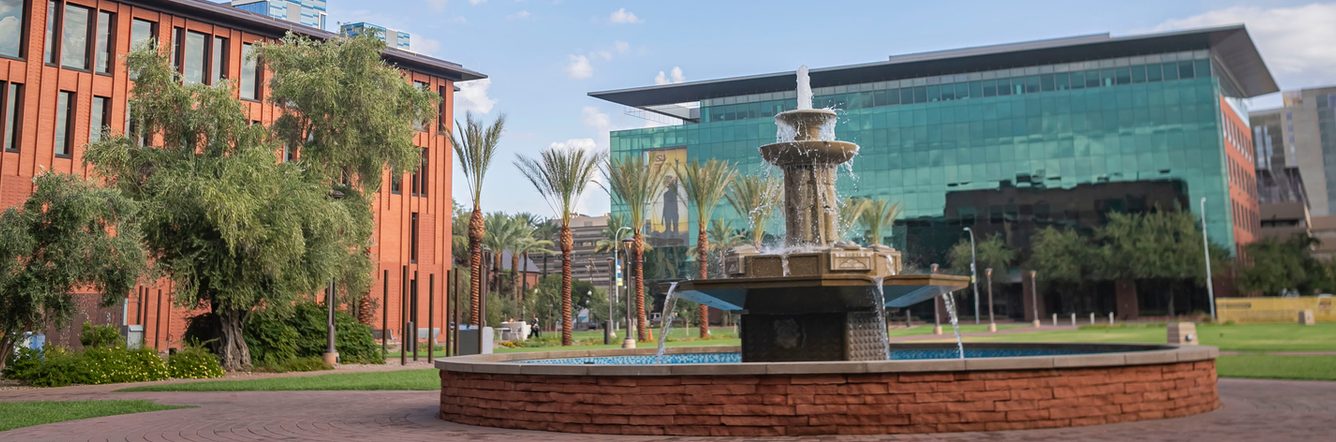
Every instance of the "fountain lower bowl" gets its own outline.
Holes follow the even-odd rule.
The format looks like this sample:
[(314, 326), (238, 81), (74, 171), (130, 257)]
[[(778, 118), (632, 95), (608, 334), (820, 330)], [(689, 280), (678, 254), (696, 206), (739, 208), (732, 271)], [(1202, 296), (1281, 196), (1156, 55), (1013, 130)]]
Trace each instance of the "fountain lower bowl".
[[(442, 381), (440, 418), (458, 423), (505, 428), (615, 435), (739, 436), (746, 437), (829, 434), (882, 434), (1035, 429), (1099, 424), (1184, 416), (1211, 411), (1219, 407), (1214, 360), (1218, 353), (1213, 347), (1104, 344), (973, 344), (967, 351), (993, 353), (999, 356), (956, 359), (939, 358), (869, 361), (737, 363), (725, 362), (739, 351), (734, 347), (670, 348), (669, 358), (697, 359), (702, 362), (652, 363), (654, 349), (565, 351), (464, 356), (436, 360)], [(948, 344), (895, 344), (892, 351), (942, 355)], [(628, 364), (589, 364), (601, 360)]]

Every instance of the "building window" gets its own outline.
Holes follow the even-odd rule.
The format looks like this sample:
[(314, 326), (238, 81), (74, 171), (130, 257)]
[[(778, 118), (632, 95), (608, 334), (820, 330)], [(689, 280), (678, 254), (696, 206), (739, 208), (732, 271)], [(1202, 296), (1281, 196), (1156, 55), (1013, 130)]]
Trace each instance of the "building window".
[(130, 41), (132, 50), (138, 48), (148, 42), (156, 40), (156, 31), (157, 23), (141, 19), (136, 18), (132, 20)]
[(395, 174), (391, 176), (391, 193), (396, 194), (402, 194), (402, 176), (399, 174)]
[(49, 64), (53, 64), (57, 63), (57, 52), (56, 47), (58, 43), (57, 37), (58, 21), (60, 14), (53, 12), (59, 10), (60, 3), (54, 1), (49, 1), (48, 3), (44, 45), (44, 61)]
[(186, 83), (205, 83), (206, 66), (209, 56), (206, 45), (209, 37), (204, 34), (190, 31), (185, 33), (183, 49), (181, 55), (183, 58), (183, 78)]
[(99, 73), (109, 74), (113, 65), (114, 31), (115, 18), (113, 13), (103, 11), (98, 12), (95, 53), (96, 61), (95, 70)]
[(183, 28), (172, 28), (170, 60), (171, 65), (176, 72), (181, 72), (181, 67), (185, 42), (185, 33)]
[(0, 56), (19, 58), (23, 57), (23, 49), (25, 45), (24, 36), (26, 8), (26, 0), (0, 0)]
[(240, 94), (241, 98), (255, 101), (259, 101), (261, 84), (259, 63), (255, 56), (254, 52), (253, 45), (243, 42), (241, 55), (242, 59), (240, 89)]
[(3, 108), (0, 108), (0, 120), (3, 120), (3, 127), (0, 127), (0, 139), (3, 139), (3, 149), (7, 152), (15, 152), (19, 150), (21, 138), (19, 132), (22, 126), (18, 123), (22, 117), (22, 109), (20, 105), (22, 101), (22, 85), (13, 83), (0, 83), (4, 88), (0, 90), (3, 94)]
[(84, 70), (88, 69), (89, 61), (88, 41), (90, 36), (90, 8), (65, 3), (63, 17), (57, 24), (62, 29), (60, 45), (55, 51), (60, 53), (60, 62), (63, 67)]
[(110, 121), (109, 104), (110, 98), (95, 96), (93, 98), (90, 114), (90, 123), (89, 142), (93, 143), (101, 140), (102, 134), (110, 125)]
[(447, 91), (446, 86), (439, 86), (438, 91), (440, 101), (438, 104), (438, 132), (448, 134), (446, 105), (447, 103)]
[[(414, 127), (416, 131), (427, 131), (427, 121), (424, 120), (416, 122)], [(418, 81), (413, 81), (413, 85), (418, 89), (422, 91), (429, 91), (429, 86), (427, 83)]]
[(429, 169), (429, 152), (427, 148), (422, 148), (420, 151), (420, 164), (418, 170), (413, 174), (411, 183), (412, 193), (421, 196), (427, 196)]
[(222, 80), (227, 78), (227, 70), (228, 38), (214, 36), (211, 54), (212, 56), (210, 66), (211, 75), (210, 76), (210, 84), (217, 84)]
[(56, 116), (56, 123), (54, 145), (54, 152), (56, 156), (67, 157), (70, 155), (70, 145), (73, 140), (72, 131), (74, 118), (75, 102), (74, 103), (75, 96), (74, 92), (64, 91), (60, 91), (58, 96)]
[(418, 240), (419, 236), (418, 233), (419, 219), (417, 211), (411, 214), (410, 237), (410, 262), (416, 263), (418, 258)]

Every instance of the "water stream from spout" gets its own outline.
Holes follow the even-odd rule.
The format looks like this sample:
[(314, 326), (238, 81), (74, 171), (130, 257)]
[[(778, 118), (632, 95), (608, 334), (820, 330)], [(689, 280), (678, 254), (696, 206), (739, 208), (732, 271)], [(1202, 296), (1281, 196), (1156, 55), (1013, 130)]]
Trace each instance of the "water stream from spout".
[(797, 94), (797, 109), (801, 110), (806, 109), (812, 109), (813, 96), (810, 84), (810, 79), (808, 69), (804, 64), (798, 68), (796, 73), (797, 81), (796, 96)]
[(790, 276), (789, 257), (787, 248), (781, 256), (782, 272), (782, 276), (786, 277)]
[(959, 359), (965, 359), (965, 355), (959, 325), (953, 294), (945, 291), (942, 294), (943, 299), (956, 340)]
[(884, 277), (878, 277), (873, 280), (874, 286), (872, 291), (873, 302), (879, 328), (879, 334), (884, 351), (885, 359), (889, 360), (891, 355), (890, 351), (889, 342), (888, 327), (885, 312), (885, 297), (883, 285)]
[(672, 282), (669, 287), (665, 297), (663, 309), (661, 316), (661, 331), (658, 340), (658, 344), (656, 354), (656, 363), (662, 363), (666, 348), (666, 342), (667, 336), (671, 328), (675, 314), (674, 306), (677, 299), (675, 290), (677, 286), (678, 282)]

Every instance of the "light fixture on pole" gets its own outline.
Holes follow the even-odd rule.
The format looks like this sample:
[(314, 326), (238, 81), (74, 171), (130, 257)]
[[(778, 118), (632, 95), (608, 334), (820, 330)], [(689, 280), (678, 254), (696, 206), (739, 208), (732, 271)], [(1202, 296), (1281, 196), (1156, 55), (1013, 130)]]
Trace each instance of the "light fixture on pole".
[(977, 274), (976, 270), (977, 264), (974, 233), (970, 227), (965, 227), (963, 230), (969, 234), (970, 241), (971, 255), (970, 271), (971, 281), (973, 287), (974, 305), (974, 319), (976, 324), (980, 324), (980, 305), (979, 294), (977, 284)]
[[(634, 319), (632, 308), (633, 303), (631, 297), (632, 295), (631, 290), (628, 290), (625, 303), (626, 325), (626, 335), (623, 341), (622, 348), (627, 349), (632, 349), (636, 347), (637, 326)], [(630, 238), (621, 238), (621, 230), (633, 230), (629, 227), (623, 226), (615, 232), (614, 237), (622, 246), (627, 248), (627, 252), (626, 256), (630, 257), (630, 250), (633, 240)], [(623, 268), (619, 265), (619, 271)]]
[(1041, 323), (1038, 311), (1037, 284), (1037, 271), (1031, 270), (1029, 273), (1030, 277), (1032, 302), (1033, 322), (1033, 326), (1038, 329), (1041, 325)]
[(1206, 197), (1200, 198), (1200, 210), (1202, 230), (1204, 255), (1205, 261), (1206, 283), (1210, 308), (1210, 313), (1212, 321), (1216, 321), (1216, 307), (1213, 289), (1209, 246), (1209, 242), (1207, 234), (1206, 215), (1205, 205), (1206, 203)]

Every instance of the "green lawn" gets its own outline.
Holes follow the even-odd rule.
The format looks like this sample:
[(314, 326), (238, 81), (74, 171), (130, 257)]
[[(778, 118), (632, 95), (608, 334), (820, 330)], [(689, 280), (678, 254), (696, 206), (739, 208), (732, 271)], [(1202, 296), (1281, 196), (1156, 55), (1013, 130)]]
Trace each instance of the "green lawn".
[(119, 390), (128, 392), (157, 391), (285, 391), (308, 390), (436, 390), (440, 388), (439, 373), (435, 368), (373, 372), (345, 373), (246, 380), (227, 380), (177, 383), (135, 387)]
[(181, 406), (165, 405), (143, 400), (90, 400), (86, 401), (36, 401), (0, 402), (0, 432), (18, 428), (79, 419), (182, 408)]
[[(889, 333), (892, 338), (899, 337), (927, 335), (932, 334), (933, 330), (933, 325), (920, 322), (914, 326), (906, 328), (892, 328)], [(977, 324), (960, 324), (960, 330), (962, 334), (969, 333), (980, 333), (987, 332), (987, 324)], [(1003, 324), (998, 324), (998, 329), (1002, 330), (1025, 327), (1029, 324), (1018, 324), (1007, 323)], [(948, 324), (943, 324), (943, 330), (944, 334), (953, 334), (952, 327)]]
[[(1303, 326), (1296, 324), (1265, 324), (1231, 325), (1197, 324), (1197, 329), (1201, 345), (1217, 346), (1221, 351), (1258, 352), (1336, 351), (1336, 324), (1320, 324), (1312, 326)], [(967, 342), (1082, 342), (1105, 343), (1149, 343), (1154, 344), (1166, 342), (1166, 329), (1164, 325), (1145, 325), (1134, 324), (1125, 326), (1086, 326), (1076, 330), (1069, 329), (991, 336), (977, 336), (965, 338)]]
[(1217, 359), (1217, 372), (1222, 377), (1285, 379), (1336, 381), (1336, 356), (1282, 356), (1259, 354), (1224, 355)]

